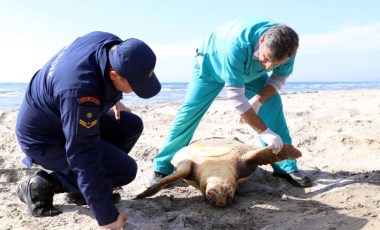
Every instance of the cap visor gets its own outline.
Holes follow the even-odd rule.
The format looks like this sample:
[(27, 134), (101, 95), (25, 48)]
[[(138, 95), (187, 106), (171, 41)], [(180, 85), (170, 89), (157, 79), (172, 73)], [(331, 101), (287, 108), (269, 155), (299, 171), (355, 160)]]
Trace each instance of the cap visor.
[(161, 88), (161, 85), (158, 79), (155, 74), (154, 72), (151, 77), (146, 81), (142, 82), (137, 82), (131, 81), (129, 82), (136, 95), (142, 98), (147, 99), (152, 97), (156, 95), (160, 92)]

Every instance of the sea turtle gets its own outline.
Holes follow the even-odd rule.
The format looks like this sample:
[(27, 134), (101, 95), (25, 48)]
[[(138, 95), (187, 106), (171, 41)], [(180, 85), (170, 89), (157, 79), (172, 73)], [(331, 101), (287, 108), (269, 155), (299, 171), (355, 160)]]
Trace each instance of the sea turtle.
[(262, 165), (269, 164), (286, 159), (295, 159), (301, 157), (301, 152), (292, 145), (285, 144), (280, 152), (276, 155), (272, 153), (272, 149), (268, 148), (257, 149), (236, 139), (216, 138), (209, 138), (193, 142), (176, 153), (171, 162), (175, 168), (175, 172), (167, 176), (137, 195), (135, 199), (139, 199), (154, 195), (156, 193), (168, 184), (183, 178), (189, 184), (200, 190), (206, 199), (213, 205), (221, 207), (231, 204), (238, 185), (246, 181), (252, 176), (258, 165)]

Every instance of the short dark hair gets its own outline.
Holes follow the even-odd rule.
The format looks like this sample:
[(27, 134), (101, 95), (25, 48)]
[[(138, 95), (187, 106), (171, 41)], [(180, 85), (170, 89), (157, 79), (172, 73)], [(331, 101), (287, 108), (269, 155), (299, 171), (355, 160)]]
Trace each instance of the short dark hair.
[(291, 28), (283, 24), (279, 24), (271, 27), (264, 35), (264, 45), (268, 47), (274, 54), (274, 59), (278, 60), (282, 60), (285, 58), (289, 58), (294, 55), (298, 48), (299, 44), (299, 38), (297, 33)]

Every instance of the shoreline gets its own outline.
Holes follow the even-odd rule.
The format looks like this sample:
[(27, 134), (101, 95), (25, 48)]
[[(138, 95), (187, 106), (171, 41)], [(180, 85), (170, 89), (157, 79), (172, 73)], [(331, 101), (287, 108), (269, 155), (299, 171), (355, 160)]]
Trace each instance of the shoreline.
[[(141, 105), (159, 103), (166, 103), (182, 101), (183, 100), (178, 99), (174, 99), (171, 97), (166, 101), (163, 100), (165, 99), (156, 99), (159, 97), (155, 97), (151, 99), (143, 99), (139, 98), (135, 95), (129, 95), (129, 96), (124, 94), (124, 99), (121, 101), (127, 105), (135, 106), (136, 105)], [(295, 91), (287, 92), (281, 92), (280, 90), (280, 95), (285, 96), (283, 95), (304, 94), (316, 93), (333, 92), (347, 91), (376, 90), (380, 90), (380, 86), (379, 88), (369, 88), (361, 89), (363, 88), (353, 89), (332, 89), (334, 90), (329, 89), (323, 90), (324, 89), (314, 90)], [(0, 104), (0, 113), (16, 110), (18, 110), (18, 107), (11, 106), (13, 107), (11, 108), (3, 109)], [(226, 95), (225, 97), (225, 92), (222, 91), (219, 95), (218, 95), (216, 100), (227, 100)], [(21, 106), (22, 99), (24, 96), (24, 94), (22, 94), (19, 99), (18, 106)], [(184, 97), (187, 89), (182, 89), (183, 93), (182, 92), (183, 99)], [(10, 107), (9, 105), (6, 107)]]

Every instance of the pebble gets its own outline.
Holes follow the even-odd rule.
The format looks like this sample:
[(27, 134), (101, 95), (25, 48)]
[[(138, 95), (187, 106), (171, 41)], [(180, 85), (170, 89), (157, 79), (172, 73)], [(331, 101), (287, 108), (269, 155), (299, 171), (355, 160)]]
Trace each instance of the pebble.
[(284, 193), (281, 198), (281, 201), (287, 201), (289, 199), (288, 196), (287, 197)]
[(8, 174), (1, 174), (0, 179), (0, 183), (2, 183), (9, 184), (11, 180), (11, 176)]

